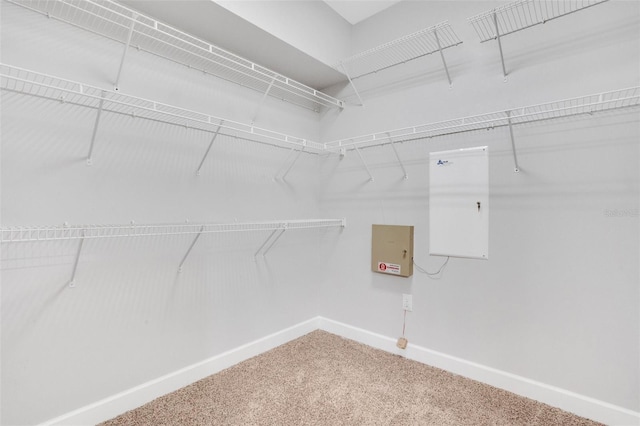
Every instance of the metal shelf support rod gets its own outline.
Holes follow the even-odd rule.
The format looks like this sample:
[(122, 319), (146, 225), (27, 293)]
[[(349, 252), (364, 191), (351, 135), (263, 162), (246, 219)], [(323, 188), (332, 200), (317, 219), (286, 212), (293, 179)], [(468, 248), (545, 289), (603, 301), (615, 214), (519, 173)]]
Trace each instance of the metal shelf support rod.
[(349, 74), (343, 62), (340, 62), (340, 66), (341, 66), (349, 82), (354, 90), (355, 93), (360, 102), (360, 106), (364, 106), (364, 103), (358, 91)]
[(275, 229), (274, 229), (268, 237), (259, 248), (256, 252), (255, 251), (254, 257), (258, 257), (257, 256), (271, 239), (279, 229), (279, 228)]
[(82, 231), (82, 235), (79, 243), (78, 248), (76, 255), (72, 272), (71, 278), (68, 284), (70, 288), (71, 287), (75, 287), (75, 278), (78, 265), (80, 256), (83, 246), (85, 233), (83, 229)]
[(516, 151), (515, 141), (513, 132), (513, 128), (511, 119), (511, 115), (510, 111), (506, 111), (507, 118), (510, 137), (510, 138), (512, 149), (514, 164), (514, 172), (519, 172), (520, 170), (518, 163)]
[[(433, 32), (441, 58), (443, 63), (447, 78), (450, 86), (452, 85), (452, 81), (450, 75), (444, 55), (438, 35), (437, 28), (436, 30), (435, 27)], [(406, 172), (405, 174), (405, 179), (406, 177)]]
[(501, 41), (498, 24), (497, 15), (495, 11), (493, 14), (493, 20), (495, 28), (496, 40), (497, 40), (499, 49), (502, 67), (504, 77), (506, 78), (507, 74), (504, 59), (502, 46)]
[(374, 180), (374, 178), (369, 169), (359, 149), (357, 145), (355, 145), (355, 150), (358, 155), (368, 174), (370, 178), (370, 181), (373, 182)]
[(87, 159), (87, 165), (92, 165), (92, 155), (94, 147), (95, 141), (100, 120), (103, 109), (106, 93), (107, 92), (103, 91), (100, 101), (96, 118), (94, 126), (88, 154)]
[(281, 173), (284, 168), (285, 170), (285, 168), (289, 161), (289, 159), (294, 151), (295, 151), (295, 148), (291, 148), (288, 153), (285, 160), (276, 173), (273, 179), (276, 180)]
[(408, 179), (408, 175), (404, 165), (399, 155), (395, 146), (394, 142), (391, 137), (390, 134), (387, 133), (389, 141), (401, 168), (403, 172), (404, 176), (403, 176), (405, 180)]
[(221, 122), (214, 134), (206, 151), (200, 163), (196, 172), (197, 175), (199, 176), (204, 163), (221, 129), (224, 121), (221, 121)]
[(271, 81), (258, 104), (251, 120), (252, 124), (255, 123), (255, 122), (262, 107), (264, 103), (276, 80), (276, 76), (274, 76)]
[(264, 249), (263, 256), (267, 256), (266, 255), (279, 239), (285, 232), (286, 231), (286, 227), (285, 227), (281, 229), (279, 234), (277, 235), (276, 236), (265, 250)]
[(119, 90), (119, 83), (124, 64), (128, 50), (130, 46), (135, 24), (137, 19), (137, 15), (133, 15), (131, 20), (125, 45), (122, 55), (117, 75), (115, 82), (115, 90)]
[(286, 177), (289, 173), (299, 158), (302, 153), (305, 149), (304, 145), (298, 152), (298, 153), (285, 172), (282, 176), (282, 180), (285, 180)]
[(194, 239), (188, 249), (179, 265), (178, 272), (182, 272), (182, 267), (193, 248), (201, 235), (204, 229), (204, 225), (201, 227), (199, 232)]

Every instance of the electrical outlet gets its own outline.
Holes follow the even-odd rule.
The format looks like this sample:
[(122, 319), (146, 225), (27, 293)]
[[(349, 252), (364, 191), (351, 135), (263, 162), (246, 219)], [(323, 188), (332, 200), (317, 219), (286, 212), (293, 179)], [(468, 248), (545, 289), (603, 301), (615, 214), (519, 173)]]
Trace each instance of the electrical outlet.
[(403, 294), (402, 304), (403, 310), (408, 311), (412, 311), (412, 295), (408, 294)]

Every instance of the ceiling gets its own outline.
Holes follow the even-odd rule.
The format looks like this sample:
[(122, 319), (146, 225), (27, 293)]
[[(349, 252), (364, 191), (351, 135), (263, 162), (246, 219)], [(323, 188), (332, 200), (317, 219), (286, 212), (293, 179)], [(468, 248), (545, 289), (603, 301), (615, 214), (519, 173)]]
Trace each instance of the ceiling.
[(354, 25), (376, 14), (401, 1), (402, 0), (378, 0), (374, 1), (368, 0), (324, 0), (329, 6), (351, 24)]

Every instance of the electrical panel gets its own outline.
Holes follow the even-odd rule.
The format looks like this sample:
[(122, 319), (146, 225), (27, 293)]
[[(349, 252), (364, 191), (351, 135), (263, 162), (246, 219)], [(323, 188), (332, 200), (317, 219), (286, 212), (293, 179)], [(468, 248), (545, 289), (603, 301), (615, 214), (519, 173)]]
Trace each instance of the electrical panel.
[(372, 227), (372, 246), (371, 265), (372, 271), (380, 273), (406, 277), (413, 275), (413, 256), (414, 226), (388, 225), (382, 225), (374, 224)]
[(436, 255), (482, 259), (488, 259), (489, 192), (488, 146), (430, 153), (429, 166), (429, 254)]

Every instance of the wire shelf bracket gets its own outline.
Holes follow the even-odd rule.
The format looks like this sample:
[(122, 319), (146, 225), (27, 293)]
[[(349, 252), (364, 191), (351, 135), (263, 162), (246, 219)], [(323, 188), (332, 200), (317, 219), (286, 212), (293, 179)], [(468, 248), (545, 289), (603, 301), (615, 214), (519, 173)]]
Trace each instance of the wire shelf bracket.
[(361, 96), (360, 96), (359, 92), (352, 79), (348, 71), (343, 62), (340, 62), (339, 64), (346, 76), (349, 82), (353, 89), (355, 94), (359, 101), (359, 106), (364, 106), (364, 103)]
[[(305, 145), (301, 149), (297, 150), (297, 154), (293, 157), (293, 161), (289, 162), (289, 159), (294, 152), (296, 148), (292, 148), (287, 157), (283, 165), (278, 171), (274, 177), (276, 181), (281, 174), (283, 175), (279, 178), (285, 182), (287, 176), (304, 151), (305, 151)], [(281, 171), (286, 168), (284, 172)]]
[(323, 108), (344, 108), (344, 102), (221, 48), (163, 23), (112, 0), (58, 0), (54, 1), (40, 0), (6, 0), (12, 3), (120, 43), (125, 45), (115, 85), (118, 90), (124, 60), (130, 46), (186, 66), (191, 68), (261, 93), (273, 82), (271, 89), (265, 91), (273, 98), (318, 112)]
[(434, 28), (433, 32), (437, 45), (440, 56), (443, 63), (443, 66), (450, 86), (452, 86), (452, 82), (447, 64), (445, 58), (442, 48), (440, 40), (438, 36), (437, 28)]
[(505, 78), (505, 83), (507, 80), (507, 73), (505, 64), (503, 51), (500, 33), (497, 18), (497, 14), (495, 13), (494, 12), (493, 16), (496, 38), (498, 45), (503, 73), (503, 75)]
[(403, 177), (405, 180), (408, 179), (408, 174), (404, 165), (399, 155), (393, 140), (389, 134), (387, 134), (389, 138), (390, 143), (396, 157), (401, 168), (403, 172)]
[(93, 129), (91, 140), (86, 162), (90, 167), (93, 163), (92, 156), (96, 138), (101, 116), (103, 110), (106, 93), (103, 90), (100, 100)]
[(254, 124), (256, 121), (260, 111), (263, 105), (265, 100), (269, 94), (277, 78), (273, 77), (267, 88), (264, 93), (259, 102), (252, 117), (251, 123)]
[(208, 155), (216, 139), (219, 134), (221, 129), (224, 122), (224, 120), (223, 119), (213, 135), (211, 140), (197, 169), (196, 174), (198, 176), (200, 176), (201, 172), (201, 170)]
[(76, 283), (75, 279), (79, 261), (83, 246), (84, 242), (84, 231), (82, 231), (81, 236), (73, 266), (71, 278), (68, 284), (71, 288), (75, 287)]
[(369, 176), (369, 181), (372, 182), (374, 181), (374, 178), (369, 168), (360, 151), (357, 145), (355, 145), (355, 150), (361, 161), (366, 171)]
[(280, 229), (274, 229), (257, 251), (255, 252), (254, 257), (257, 257), (262, 251), (262, 256), (265, 257), (266, 255), (275, 244), (286, 231), (287, 227), (285, 223)]
[(202, 225), (199, 232), (198, 232), (187, 250), (187, 251), (181, 261), (178, 268), (178, 273), (181, 273), (184, 264), (189, 255), (200, 237), (201, 236), (204, 229), (204, 225)]
[(356, 54), (339, 62), (333, 67), (345, 73), (359, 100), (362, 105), (362, 100), (353, 81), (359, 78), (438, 52), (441, 59), (450, 86), (452, 85), (452, 81), (444, 54), (444, 50), (463, 43), (446, 20), (436, 25), (423, 29), (365, 51)]
[(117, 92), (119, 89), (119, 84), (126, 56), (130, 46), (133, 33), (138, 15), (136, 14), (132, 14), (130, 23), (125, 44), (123, 51), (116, 78), (114, 88)]
[(608, 1), (609, 0), (567, 0), (559, 1), (537, 0), (519, 0), (484, 12), (467, 19), (474, 29), (479, 38), (481, 43), (491, 40), (497, 40), (499, 48), (503, 72), (506, 81), (507, 74), (501, 40), (504, 36), (571, 14)]
[(509, 132), (510, 139), (512, 150), (513, 159), (514, 165), (514, 172), (520, 172), (520, 168), (518, 162), (517, 156), (514, 136), (513, 131), (513, 124), (511, 118), (511, 113), (510, 111), (506, 111), (505, 113), (507, 117)]

